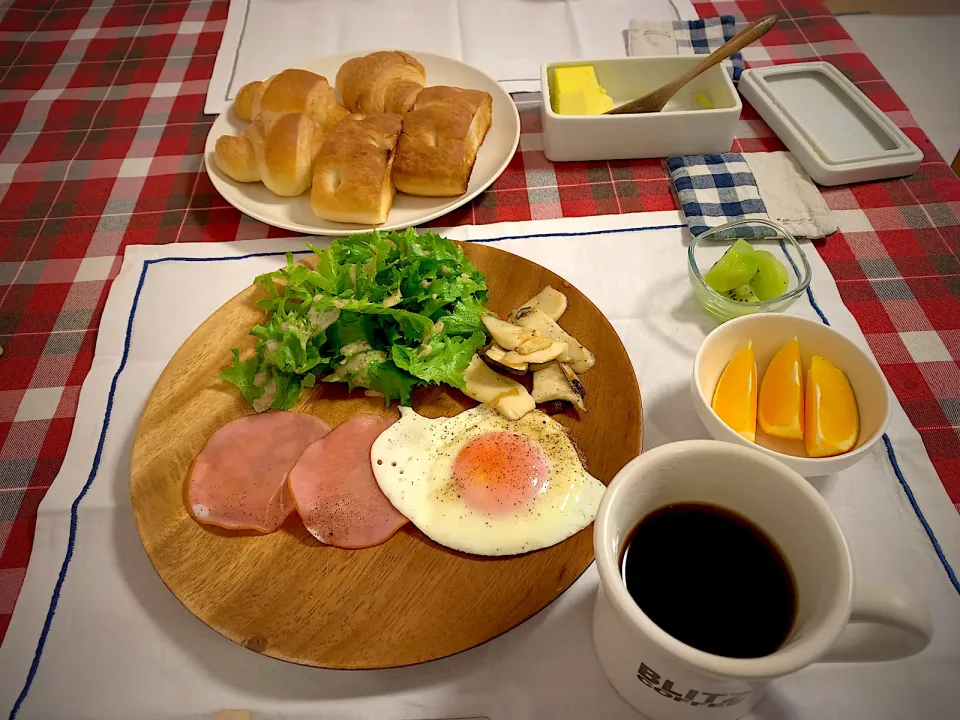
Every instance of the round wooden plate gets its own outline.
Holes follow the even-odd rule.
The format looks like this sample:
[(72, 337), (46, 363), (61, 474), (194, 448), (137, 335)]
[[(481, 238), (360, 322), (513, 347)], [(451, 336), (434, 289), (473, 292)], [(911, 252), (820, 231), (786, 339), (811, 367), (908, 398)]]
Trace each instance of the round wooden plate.
[[(191, 335), (168, 364), (148, 400), (135, 436), (131, 466), (131, 497), (137, 527), (146, 552), (165, 584), (192, 613), (221, 634), (247, 648), (279, 659), (312, 666), (348, 669), (397, 667), (432, 660), (466, 650), (506, 632), (542, 609), (573, 583), (593, 560), (592, 525), (556, 546), (519, 556), (490, 558), (457, 553), (432, 542), (410, 524), (381, 546), (360, 550), (346, 550), (320, 545), (304, 528), (295, 513), (272, 535), (230, 532), (199, 524), (188, 513), (184, 498), (185, 482), (193, 460), (211, 435), (226, 422), (252, 412), (233, 387), (215, 377), (230, 361), (232, 347), (253, 348), (249, 328), (264, 318), (254, 303), (263, 289), (251, 286), (222, 306)], [(487, 276), (491, 308), (503, 317), (549, 284), (566, 293), (570, 304), (559, 323), (597, 355), (597, 365), (583, 376), (588, 413), (578, 420), (573, 411), (555, 417), (566, 426), (586, 459), (588, 470), (606, 484), (641, 448), (641, 399), (630, 359), (611, 324), (587, 298), (557, 275), (532, 262), (490, 246), (465, 243), (465, 253)], [(296, 410), (315, 414), (334, 426), (359, 413), (398, 416), (398, 410), (360, 392), (348, 394), (344, 385), (319, 384), (317, 388), (304, 391)], [(421, 389), (414, 395), (413, 408), (427, 416), (450, 416), (477, 404), (452, 388)]]

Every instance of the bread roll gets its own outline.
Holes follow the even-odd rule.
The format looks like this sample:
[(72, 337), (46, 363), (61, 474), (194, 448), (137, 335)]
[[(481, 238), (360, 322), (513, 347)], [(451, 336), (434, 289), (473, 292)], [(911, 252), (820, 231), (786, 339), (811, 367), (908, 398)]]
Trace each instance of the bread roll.
[(238, 117), (243, 120), (250, 121), (254, 118), (253, 106), (263, 84), (263, 81), (255, 81), (242, 86), (235, 97), (233, 107)]
[(324, 143), (317, 158), (311, 195), (311, 203), (315, 213), (325, 219), (340, 222), (375, 225), (385, 222), (392, 206), (394, 191), (391, 172), (397, 141), (401, 129), (402, 117), (396, 114), (357, 115), (348, 115), (334, 130)]
[(275, 194), (287, 197), (300, 195), (310, 186), (315, 162), (323, 142), (324, 134), (311, 119), (300, 113), (278, 113), (262, 112), (256, 121), (252, 122), (241, 136), (222, 136), (217, 139), (214, 156), (217, 166), (231, 178), (240, 182), (262, 182)]
[(406, 113), (413, 107), (417, 96), (427, 80), (421, 63), (406, 53), (399, 51), (378, 51), (362, 57), (349, 60), (342, 65), (336, 76), (336, 85), (345, 106), (353, 112), (370, 113)]
[(263, 112), (289, 113), (293, 112), (306, 114), (327, 135), (339, 121), (350, 112), (338, 102), (334, 91), (325, 77), (303, 69), (287, 69), (263, 81), (252, 82), (242, 87), (234, 100), (234, 110), (241, 119), (254, 120)]
[(440, 197), (458, 196), (466, 192), (478, 151), (491, 124), (492, 114), (492, 97), (486, 92), (441, 86), (424, 88), (419, 95), (414, 109), (404, 117), (402, 134), (399, 141), (393, 173), (394, 183), (399, 191), (414, 195)]

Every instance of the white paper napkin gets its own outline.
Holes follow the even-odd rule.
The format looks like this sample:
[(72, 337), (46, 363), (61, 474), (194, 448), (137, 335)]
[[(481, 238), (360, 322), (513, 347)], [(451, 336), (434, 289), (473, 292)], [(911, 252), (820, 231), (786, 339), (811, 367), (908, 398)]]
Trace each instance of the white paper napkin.
[(540, 65), (549, 62), (579, 59), (626, 57), (626, 29), (635, 17), (653, 20), (691, 20), (699, 17), (689, 0), (408, 0), (231, 0), (225, 31), (207, 94), (205, 113), (218, 114), (232, 102), (237, 90), (245, 84), (319, 57), (344, 52), (384, 49), (420, 50), (463, 60), (501, 81), (510, 92), (540, 90)]
[[(487, 716), (493, 720), (638, 718), (608, 685), (593, 655), (590, 613), (597, 580), (593, 567), (545, 611), (497, 639), (454, 657), (391, 671), (326, 671), (291, 665), (252, 653), (226, 640), (194, 618), (164, 586), (146, 558), (135, 529), (129, 499), (129, 451), (142, 406), (166, 362), (199, 323), (259, 274), (283, 264), (283, 251), (304, 247), (295, 239), (233, 243), (129, 247), (104, 311), (92, 369), (83, 387), (73, 434), (63, 468), (40, 506), (35, 544), (24, 587), (0, 654), (0, 709), (11, 707), (25, 683), (71, 537), (70, 508), (88, 481), (89, 488), (79, 505), (72, 558), (21, 718), (95, 718), (99, 720), (204, 717), (224, 708), (249, 708), (256, 718), (297, 718), (405, 720)], [(688, 383), (694, 350), (714, 324), (692, 297), (686, 275), (686, 230), (676, 211), (456, 228), (449, 236), (489, 242), (540, 263), (574, 283), (611, 319), (634, 363), (643, 397), (645, 447), (705, 435), (690, 401)], [(935, 640), (923, 654), (903, 662), (865, 665), (816, 665), (774, 683), (768, 696), (750, 717), (765, 720), (956, 718), (960, 669), (960, 600), (881, 447), (853, 468), (815, 481), (844, 529), (862, 579), (906, 583), (927, 600), (934, 616)], [(949, 560), (960, 565), (960, 523), (909, 421), (897, 405), (889, 433), (902, 472)], [(810, 251), (815, 299), (835, 327), (865, 347), (865, 341), (817, 253)], [(817, 317), (804, 298), (791, 311)], [(107, 406), (110, 422), (100, 442)]]

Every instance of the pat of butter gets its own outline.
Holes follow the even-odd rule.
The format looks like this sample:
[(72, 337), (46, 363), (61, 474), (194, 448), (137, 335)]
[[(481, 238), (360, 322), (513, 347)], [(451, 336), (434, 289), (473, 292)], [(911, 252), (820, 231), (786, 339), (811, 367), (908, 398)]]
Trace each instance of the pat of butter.
[(606, 93), (599, 83), (593, 66), (554, 67), (551, 91), (551, 102), (554, 112), (564, 115), (599, 115), (613, 108), (613, 101)]

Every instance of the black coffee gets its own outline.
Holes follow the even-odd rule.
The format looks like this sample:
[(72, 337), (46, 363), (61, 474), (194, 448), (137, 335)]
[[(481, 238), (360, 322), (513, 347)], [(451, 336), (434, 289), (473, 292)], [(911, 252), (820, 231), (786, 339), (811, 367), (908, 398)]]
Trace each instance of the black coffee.
[(681, 503), (663, 507), (643, 518), (628, 538), (622, 558), (622, 575), (629, 593), (642, 610), (662, 629), (677, 639), (700, 650), (727, 657), (752, 658), (768, 655), (779, 648), (791, 632), (796, 610), (796, 590), (791, 570), (774, 542), (759, 528), (742, 516), (718, 506), (701, 503)]

